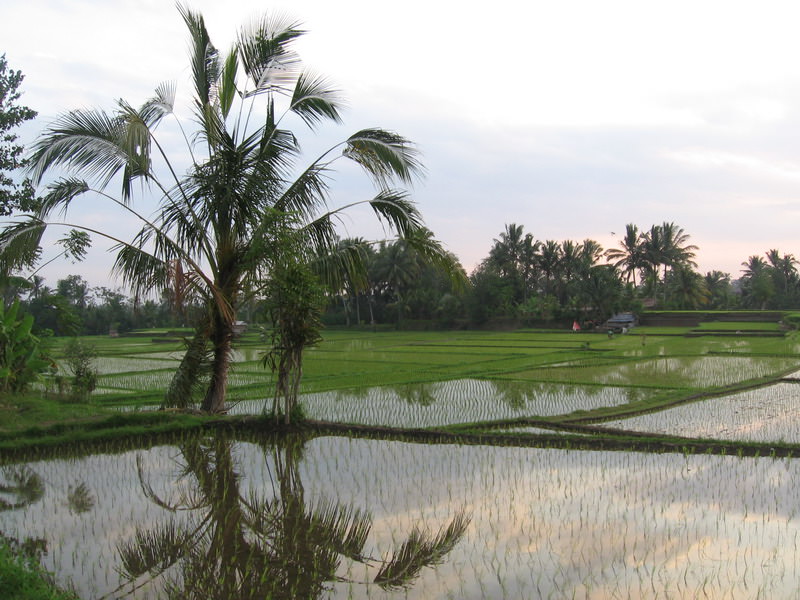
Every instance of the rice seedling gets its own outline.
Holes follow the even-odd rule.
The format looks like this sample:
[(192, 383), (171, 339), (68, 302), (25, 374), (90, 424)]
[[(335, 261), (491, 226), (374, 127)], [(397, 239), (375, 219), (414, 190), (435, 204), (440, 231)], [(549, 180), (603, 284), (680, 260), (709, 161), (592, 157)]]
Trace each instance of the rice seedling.
[(634, 431), (660, 433), (688, 437), (743, 441), (800, 443), (800, 387), (793, 383), (780, 383), (774, 385), (686, 404), (658, 412), (605, 423), (605, 426)]
[[(330, 598), (581, 597), (694, 598), (704, 593), (710, 597), (795, 597), (800, 524), (797, 520), (799, 462), (786, 459), (618, 452), (592, 452), (483, 446), (435, 445), (322, 436), (296, 445), (298, 452), (287, 456), (285, 442), (255, 439), (228, 444), (229, 454), (216, 454), (211, 464), (222, 470), (229, 459), (237, 474), (224, 485), (248, 501), (248, 523), (259, 526), (258, 514), (269, 515), (270, 499), (280, 497), (280, 471), (290, 455), (291, 475), (306, 507), (320, 507), (324, 499), (370, 516), (370, 530), (357, 555), (341, 557), (333, 578), (324, 585)], [(43, 496), (17, 509), (0, 512), (0, 526), (10, 535), (45, 536), (50, 550), (44, 561), (62, 583), (77, 583), (83, 598), (100, 598), (119, 588), (113, 597), (120, 597), (132, 583), (119, 573), (147, 566), (146, 549), (187, 553), (180, 531), (194, 531), (199, 522), (190, 515), (206, 506), (195, 467), (186, 468), (192, 442), (185, 440), (178, 445), (67, 460), (35, 460), (26, 466), (43, 481)], [(441, 542), (447, 553), (415, 573), (412, 585), (398, 588), (357, 583), (374, 579), (381, 568), (358, 557), (403, 564), (405, 541), (441, 539), (456, 514), (468, 515), (469, 521), (454, 524), (462, 532), (456, 543)], [(163, 592), (161, 576), (145, 583), (135, 579), (138, 596), (155, 595)], [(186, 584), (176, 562), (166, 570), (176, 585)], [(74, 510), (76, 490), (80, 491), (82, 511)], [(176, 504), (195, 508), (174, 512)], [(425, 549), (423, 541), (407, 548)]]
[[(409, 428), (428, 428), (463, 423), (510, 419), (520, 417), (550, 416), (607, 406), (615, 406), (632, 401), (631, 391), (623, 388), (574, 386), (466, 379), (428, 384), (411, 384), (305, 394), (300, 399), (307, 416), (314, 419), (336, 422)], [(263, 410), (263, 401), (239, 402), (231, 410), (231, 414), (257, 414)], [(634, 399), (641, 399), (646, 393), (633, 393)]]

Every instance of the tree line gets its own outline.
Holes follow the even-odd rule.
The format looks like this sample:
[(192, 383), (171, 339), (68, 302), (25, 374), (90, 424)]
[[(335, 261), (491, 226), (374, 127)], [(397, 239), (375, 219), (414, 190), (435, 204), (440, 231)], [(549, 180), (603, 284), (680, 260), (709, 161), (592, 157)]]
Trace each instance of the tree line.
[[(345, 276), (339, 284), (320, 288), (321, 320), (325, 326), (376, 326), (446, 328), (480, 326), (499, 320), (513, 320), (521, 324), (569, 325), (573, 320), (602, 322), (615, 312), (649, 309), (784, 309), (800, 307), (800, 275), (796, 258), (773, 249), (743, 261), (741, 276), (735, 281), (730, 274), (714, 270), (703, 275), (696, 271), (694, 259), (696, 248), (682, 229), (668, 222), (640, 232), (636, 226), (629, 224), (618, 248), (603, 249), (595, 240), (571, 241), (537, 240), (520, 225), (509, 223), (493, 242), (488, 255), (468, 276), (453, 254), (449, 258), (459, 271), (459, 277), (429, 262), (401, 239), (373, 244), (359, 238), (339, 240), (339, 246), (360, 251), (366, 272), (363, 280)], [(36, 274), (29, 281), (5, 286), (6, 305), (15, 297), (22, 299), (22, 308), (34, 316), (36, 333), (61, 335), (93, 335), (125, 332), (143, 328), (173, 328), (190, 326), (202, 311), (202, 303), (176, 298), (172, 289), (163, 289), (159, 298), (136, 299), (123, 291), (102, 286), (92, 287), (79, 275), (68, 275), (51, 288)], [(246, 323), (270, 325), (269, 301), (262, 296), (242, 305), (238, 315)]]

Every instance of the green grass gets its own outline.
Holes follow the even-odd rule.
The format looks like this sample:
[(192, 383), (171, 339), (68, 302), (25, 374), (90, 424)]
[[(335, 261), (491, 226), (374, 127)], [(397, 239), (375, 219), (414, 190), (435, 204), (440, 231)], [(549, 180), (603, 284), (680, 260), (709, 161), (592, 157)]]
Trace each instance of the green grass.
[(775, 322), (736, 322), (711, 321), (700, 323), (697, 329), (702, 330), (735, 332), (739, 331), (743, 332), (748, 331), (780, 331), (781, 327), (779, 323)]
[(77, 595), (58, 589), (50, 580), (49, 576), (41, 567), (37, 559), (33, 556), (27, 555), (17, 548), (13, 548), (11, 543), (5, 539), (0, 539), (0, 598), (18, 600), (77, 600)]

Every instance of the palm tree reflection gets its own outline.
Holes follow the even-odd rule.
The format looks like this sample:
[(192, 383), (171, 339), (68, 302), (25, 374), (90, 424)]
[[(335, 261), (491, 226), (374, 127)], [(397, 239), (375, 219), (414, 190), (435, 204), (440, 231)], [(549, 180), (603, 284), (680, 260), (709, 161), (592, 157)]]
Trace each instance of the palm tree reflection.
[(141, 460), (138, 461), (140, 481), (146, 496), (158, 505), (171, 511), (190, 511), (188, 523), (173, 519), (164, 525), (150, 529), (138, 528), (133, 540), (119, 546), (123, 576), (134, 586), (142, 585), (148, 578), (161, 578), (167, 597), (192, 599), (273, 598), (319, 598), (326, 589), (326, 583), (349, 581), (338, 574), (343, 559), (365, 564), (376, 572), (371, 582), (385, 589), (405, 587), (411, 584), (425, 567), (441, 563), (463, 535), (470, 520), (461, 512), (434, 536), (415, 528), (388, 560), (376, 559), (363, 554), (372, 525), (370, 515), (362, 510), (323, 499), (307, 506), (299, 470), (305, 441), (293, 437), (262, 445), (267, 458), (272, 458), (273, 497), (244, 496), (240, 490), (240, 479), (230, 440), (216, 438), (188, 442), (180, 447), (185, 464), (183, 477), (191, 482), (174, 500), (161, 499), (148, 483)]
[(41, 477), (28, 466), (3, 467), (2, 474), (5, 483), (0, 483), (0, 511), (12, 510), (26, 507), (40, 500), (44, 493), (44, 485)]

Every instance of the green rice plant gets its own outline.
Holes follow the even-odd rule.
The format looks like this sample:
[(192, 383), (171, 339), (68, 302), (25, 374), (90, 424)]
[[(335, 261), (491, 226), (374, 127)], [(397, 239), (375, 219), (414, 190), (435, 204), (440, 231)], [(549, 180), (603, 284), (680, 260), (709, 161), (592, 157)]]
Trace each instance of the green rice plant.
[(791, 443), (800, 444), (800, 387), (791, 383), (780, 383), (774, 385), (685, 404), (657, 412), (621, 420), (606, 422), (604, 426), (633, 431), (655, 433), (687, 437), (724, 440)]

